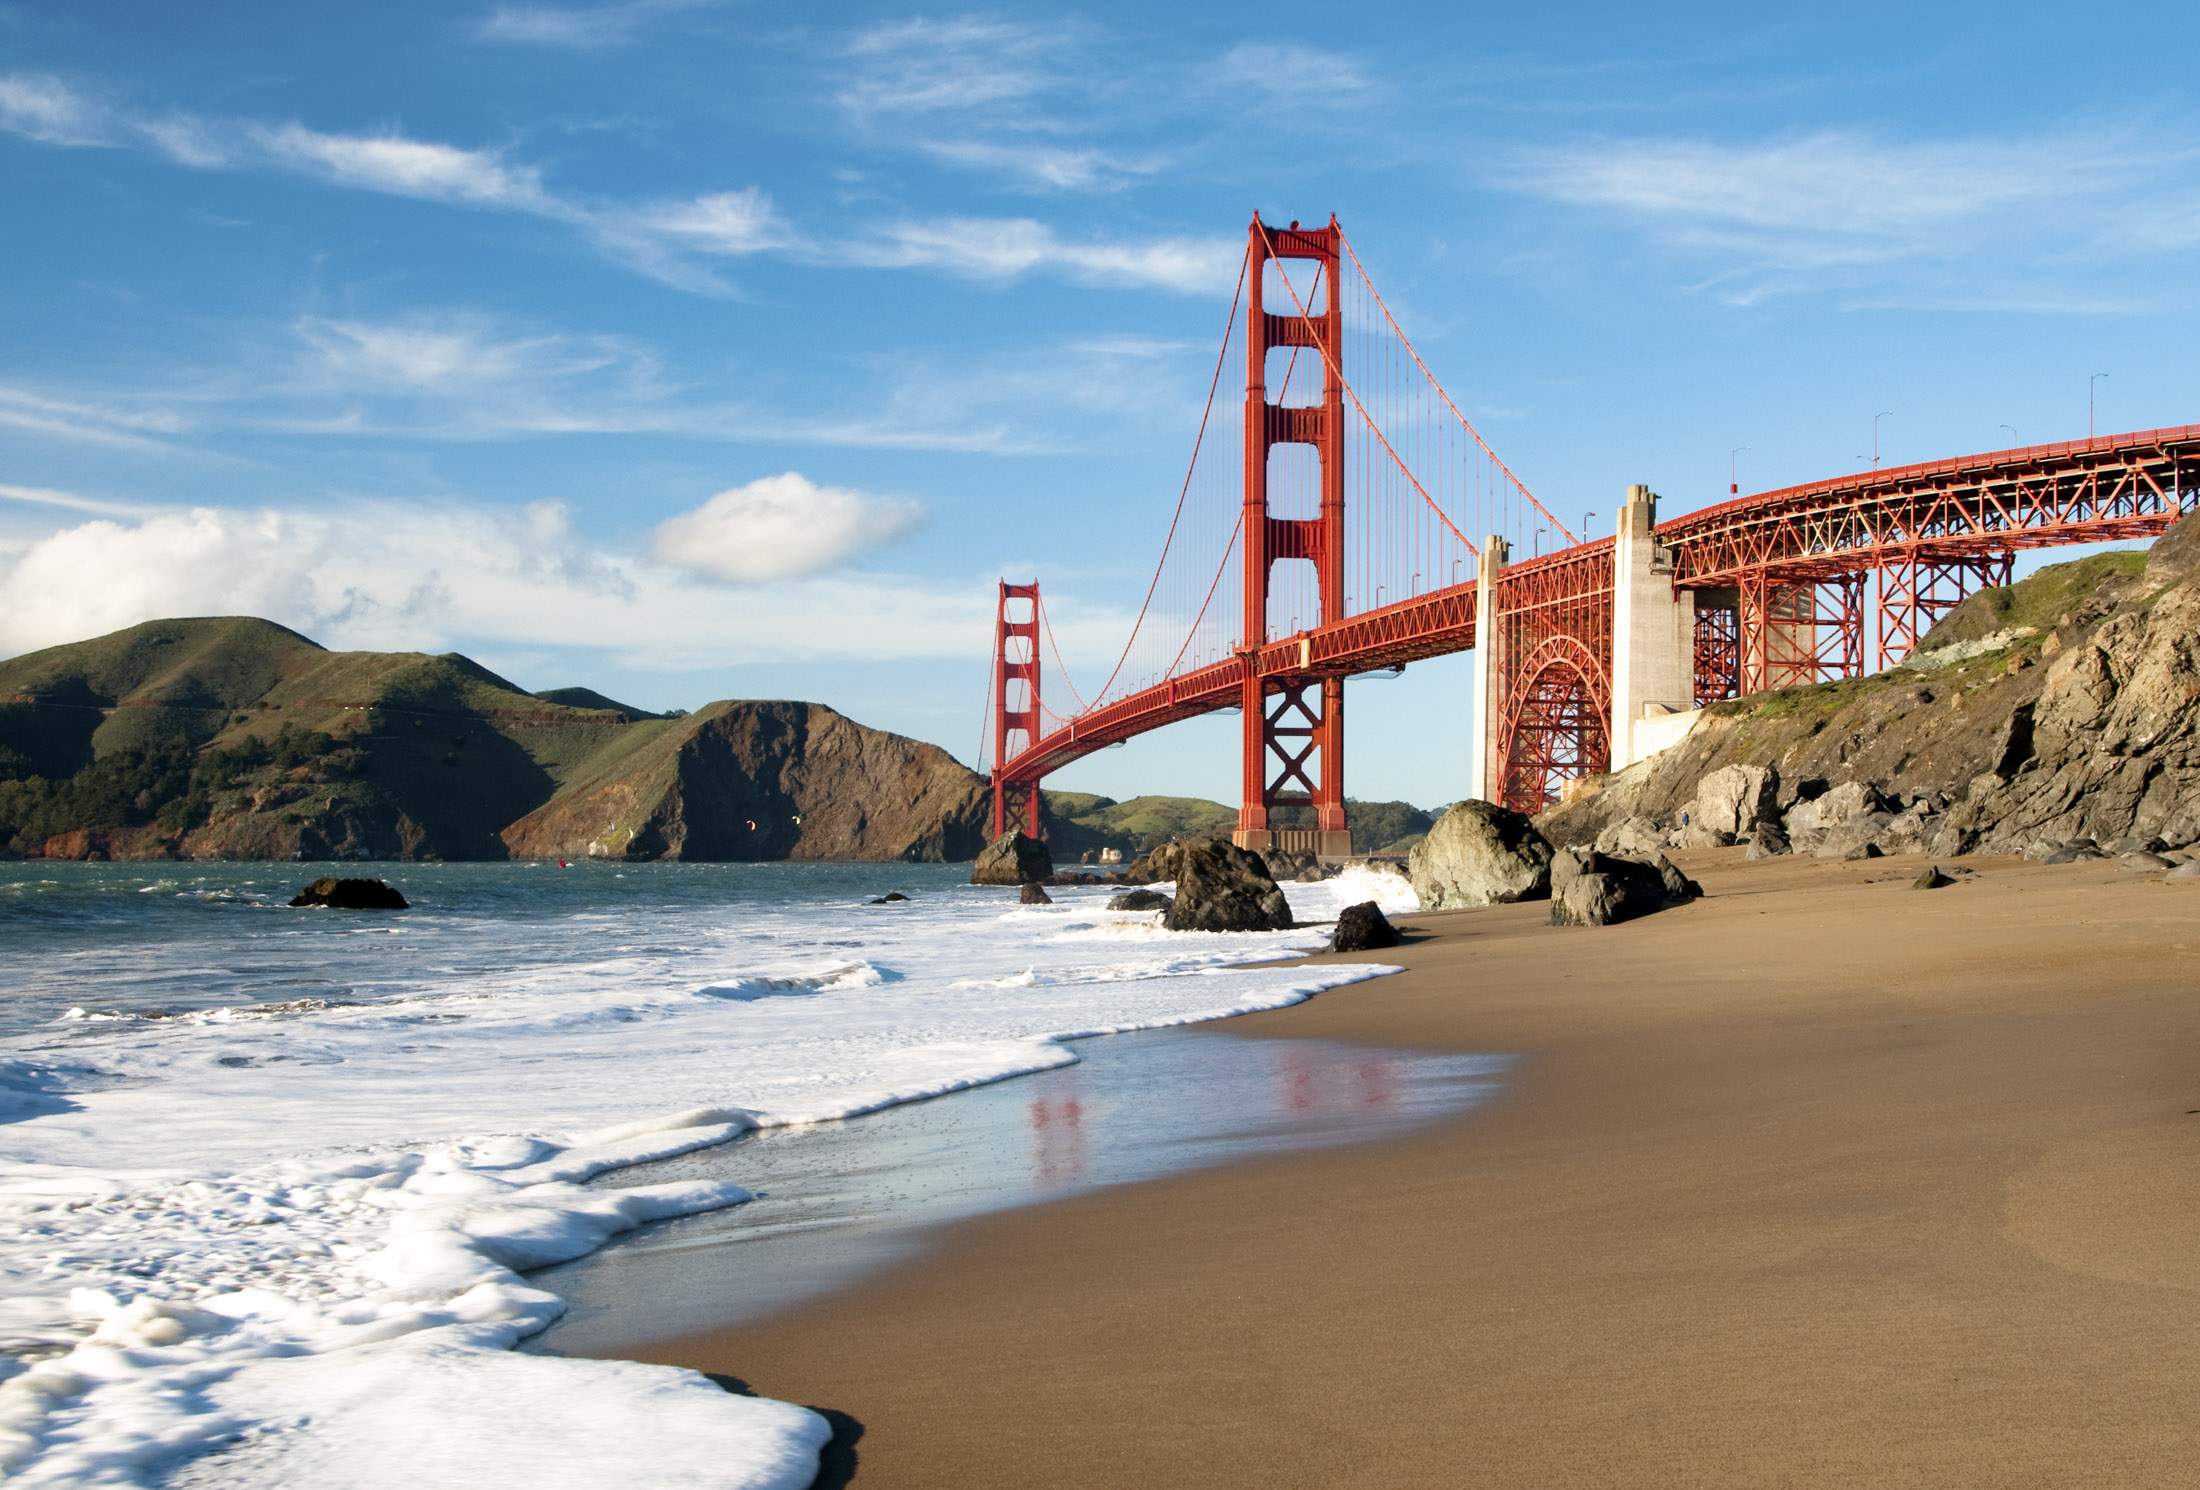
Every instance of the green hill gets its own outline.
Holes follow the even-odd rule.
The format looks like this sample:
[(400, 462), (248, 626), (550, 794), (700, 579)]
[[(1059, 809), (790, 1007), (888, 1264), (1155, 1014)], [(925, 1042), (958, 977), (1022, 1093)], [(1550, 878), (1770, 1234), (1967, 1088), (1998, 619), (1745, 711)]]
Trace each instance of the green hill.
[[(622, 839), (617, 853), (639, 857), (970, 857), (980, 844), (982, 782), (942, 752), (823, 712), (784, 716), (785, 705), (731, 703), (713, 706), (714, 740), (740, 737), (744, 722), (770, 717), (769, 740), (740, 751), (714, 747), (687, 721), (629, 709), (586, 688), (533, 695), (460, 654), (331, 652), (297, 633), (254, 617), (164, 620), (0, 662), (0, 850), (31, 854), (220, 858), (503, 858), (522, 851), (504, 835), (578, 781), (629, 799), (652, 832)], [(730, 831), (709, 812), (744, 823), (782, 786), (732, 779), (749, 769), (801, 774), (804, 798), (857, 803), (852, 823), (812, 810), (818, 827), (765, 840)], [(673, 768), (641, 745), (670, 730)], [(620, 761), (648, 758), (647, 779), (620, 780)], [(564, 852), (562, 841), (536, 834), (544, 853)], [(644, 799), (652, 781), (669, 799)]]
[[(1057, 860), (1075, 860), (1085, 852), (1113, 847), (1132, 858), (1174, 838), (1226, 836), (1238, 823), (1237, 809), (1206, 799), (1145, 795), (1122, 802), (1091, 794), (1042, 791), (1043, 824)], [(1431, 815), (1406, 802), (1363, 802), (1347, 798), (1347, 817), (1353, 832), (1356, 851), (1367, 854), (1402, 850), (1428, 831), (1433, 822)], [(1279, 827), (1300, 826), (1299, 818), (1311, 818), (1304, 810), (1281, 809), (1276, 820)]]

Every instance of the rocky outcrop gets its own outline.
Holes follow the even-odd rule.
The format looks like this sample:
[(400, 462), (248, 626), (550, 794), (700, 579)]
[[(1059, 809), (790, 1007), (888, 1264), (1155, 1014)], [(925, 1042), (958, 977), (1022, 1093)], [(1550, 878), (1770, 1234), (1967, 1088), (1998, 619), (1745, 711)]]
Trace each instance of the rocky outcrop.
[(972, 884), (1014, 885), (1032, 883), (1050, 878), (1054, 873), (1051, 856), (1045, 842), (1013, 830), (993, 840), (977, 854), (971, 879)]
[(2144, 556), (2108, 554), (2043, 570), (2012, 588), (1977, 593), (1943, 618), (1908, 664), (1874, 676), (1769, 693), (1713, 705), (1682, 744), (1585, 786), (1536, 822), (1551, 841), (1623, 853), (1735, 838), (1756, 858), (1788, 852), (1840, 857), (1926, 852), (1942, 858), (1973, 852), (2079, 855), (2132, 837), (2182, 845), (2200, 838), (2200, 524), (2180, 521)]
[(1485, 801), (1469, 800), (1452, 804), (1409, 855), (1409, 876), (1423, 907), (1430, 910), (1498, 904), (1546, 897), (1550, 892), (1551, 845), (1526, 816)]
[(1258, 855), (1223, 841), (1209, 839), (1162, 846), (1151, 856), (1175, 883), (1176, 893), (1162, 923), (1172, 931), (1256, 931), (1289, 929), (1294, 923), (1289, 903)]
[(1115, 896), (1108, 901), (1107, 908), (1112, 911), (1137, 912), (1161, 911), (1166, 913), (1174, 903), (1171, 897), (1154, 891), (1140, 888)]
[(989, 806), (985, 782), (937, 747), (862, 726), (821, 705), (796, 702), (715, 703), (689, 717), (632, 723), (547, 802), (503, 830), (503, 843), (514, 858), (588, 858), (738, 861), (790, 859), (944, 861), (973, 858), (982, 847)]
[(1611, 857), (1592, 850), (1559, 850), (1551, 862), (1552, 925), (1600, 926), (1633, 919), (1700, 896), (1702, 889), (1662, 855), (1650, 863)]
[(1020, 903), (1024, 905), (1053, 905), (1052, 898), (1041, 883), (1027, 882), (1021, 885), (1020, 894)]
[(401, 893), (380, 879), (323, 877), (314, 881), (289, 902), (290, 907), (323, 907), (335, 909), (383, 910), (406, 910), (410, 906)]
[(1329, 945), (1329, 951), (1344, 953), (1383, 949), (1397, 946), (1400, 941), (1399, 933), (1384, 915), (1378, 902), (1369, 901), (1346, 907), (1341, 911)]

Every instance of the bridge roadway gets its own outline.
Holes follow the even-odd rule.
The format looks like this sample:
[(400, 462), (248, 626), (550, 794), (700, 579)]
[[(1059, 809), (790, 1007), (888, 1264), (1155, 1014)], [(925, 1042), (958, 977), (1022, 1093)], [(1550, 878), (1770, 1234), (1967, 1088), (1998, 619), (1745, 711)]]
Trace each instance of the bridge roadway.
[[(1690, 592), (1732, 591), (1740, 635), (1731, 693), (1809, 679), (1781, 675), (1765, 633), (1777, 590), (1881, 577), (1881, 644), (1912, 642), (1954, 595), (1927, 595), (1919, 576), (1933, 566), (1963, 589), (2020, 548), (2151, 537), (2200, 503), (2200, 425), (2188, 425), (1895, 467), (1743, 497), (1653, 525), (1657, 569), (1677, 601)], [(1604, 538), (1520, 562), (1495, 565), (1487, 552), (1478, 578), (1277, 639), (1089, 710), (1002, 764), (995, 782), (1025, 788), (1086, 755), (1180, 720), (1239, 705), (1250, 669), (1269, 692), (1477, 648), (1479, 625), (1503, 625), (1505, 665), (1485, 670), (1483, 730), (1514, 720), (1516, 705), (1537, 683), (1531, 667), (1539, 633), (1600, 664), (1604, 677), (1582, 680), (1590, 701), (1631, 714), (1611, 719), (1601, 752), (1589, 740), (1583, 767), (1610, 768), (1615, 743), (1626, 757), (1641, 692), (1614, 686), (1612, 637), (1629, 631), (1624, 617), (1614, 618), (1616, 539)], [(1494, 801), (1517, 795), (1501, 777), (1519, 742), (1493, 737), (1476, 789)], [(1811, 670), (1862, 671), (1860, 642), (1846, 667), (1810, 657)], [(1698, 626), (1694, 662), (1701, 677), (1705, 631)], [(1483, 578), (1495, 574), (1492, 603), (1482, 606)]]

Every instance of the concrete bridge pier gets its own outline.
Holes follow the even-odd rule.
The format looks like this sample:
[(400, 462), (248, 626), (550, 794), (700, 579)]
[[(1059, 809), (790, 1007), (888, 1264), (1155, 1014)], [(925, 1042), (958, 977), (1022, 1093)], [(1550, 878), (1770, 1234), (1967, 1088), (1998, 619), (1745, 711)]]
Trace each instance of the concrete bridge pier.
[(1477, 696), (1470, 779), (1474, 797), (1493, 803), (1503, 803), (1504, 744), (1500, 737), (1500, 712), (1503, 671), (1497, 617), (1498, 580), (1509, 557), (1509, 544), (1500, 535), (1487, 535), (1479, 560), (1476, 605)]
[(1646, 485), (1633, 485), (1618, 514), (1613, 555), (1614, 571), (1611, 673), (1610, 770), (1620, 770), (1678, 739), (1678, 721), (1664, 721), (1694, 711), (1694, 656), (1695, 602), (1693, 593), (1674, 589), (1672, 554), (1656, 540), (1656, 497)]

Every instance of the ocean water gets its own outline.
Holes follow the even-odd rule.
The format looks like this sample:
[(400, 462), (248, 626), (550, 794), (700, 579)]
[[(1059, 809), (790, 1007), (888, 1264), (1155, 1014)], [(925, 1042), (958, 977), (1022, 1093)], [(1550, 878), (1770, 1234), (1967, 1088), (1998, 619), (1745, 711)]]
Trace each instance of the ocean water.
[[(390, 872), (415, 909), (386, 915), (288, 909), (284, 902), (311, 873), (297, 865), (92, 865), (0, 864), (0, 1472), (31, 1485), (416, 1485), (806, 1486), (826, 1425), (801, 1407), (728, 1395), (690, 1372), (514, 1352), (566, 1308), (541, 1275), (645, 1224), (739, 1208), (752, 1194), (737, 1162), (664, 1171), (663, 1162), (760, 1133), (847, 1117), (1073, 1063), (1092, 1037), (1276, 1007), (1388, 970), (1380, 965), (1266, 966), (1319, 943), (1323, 930), (1237, 935), (1167, 933), (1147, 915), (1106, 912), (1103, 889), (1060, 889), (1053, 907), (1020, 907), (1009, 892), (965, 886), (955, 865), (408, 865)], [(1411, 909), (1411, 891), (1391, 875), (1287, 887), (1301, 920), (1320, 922), (1359, 898)]]

